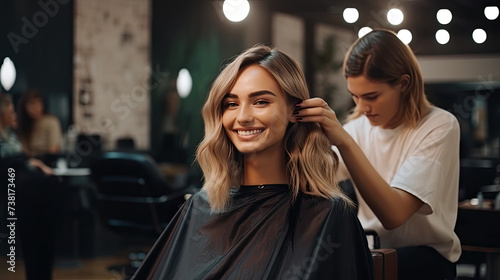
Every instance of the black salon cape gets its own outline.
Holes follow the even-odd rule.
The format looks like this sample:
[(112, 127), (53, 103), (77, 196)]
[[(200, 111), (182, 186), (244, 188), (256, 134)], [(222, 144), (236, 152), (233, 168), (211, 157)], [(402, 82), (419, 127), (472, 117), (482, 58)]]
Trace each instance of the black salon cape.
[(193, 195), (182, 207), (161, 235), (132, 279), (164, 279), (168, 280), (183, 279), (212, 279), (216, 280), (227, 279), (273, 279), (359, 279), (366, 280), (373, 279), (372, 259), (363, 230), (352, 207), (346, 206), (342, 201), (328, 200), (301, 194), (293, 205), (291, 193), (287, 185), (267, 185), (262, 189), (256, 186), (243, 186), (233, 191), (232, 207), (220, 214), (211, 214), (207, 196), (203, 190)]

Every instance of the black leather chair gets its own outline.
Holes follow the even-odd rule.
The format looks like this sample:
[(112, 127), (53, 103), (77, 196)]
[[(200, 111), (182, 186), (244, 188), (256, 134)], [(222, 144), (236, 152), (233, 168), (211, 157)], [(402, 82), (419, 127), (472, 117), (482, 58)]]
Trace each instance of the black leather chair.
[[(168, 183), (150, 155), (141, 153), (123, 152), (103, 152), (90, 166), (92, 177), (97, 189), (97, 203), (98, 213), (104, 226), (115, 233), (126, 234), (134, 237), (149, 236), (153, 242), (159, 235), (185, 201), (186, 195), (193, 194), (197, 189), (182, 185), (173, 185)], [(113, 270), (127, 277), (132, 276), (134, 272), (139, 266), (146, 254), (145, 252), (134, 252), (129, 254), (130, 264), (110, 267), (108, 269)]]
[(156, 163), (149, 155), (140, 153), (114, 152), (105, 152), (91, 164), (92, 177), (97, 187), (97, 200), (99, 216), (107, 228), (117, 231), (148, 231), (158, 235), (167, 224), (185, 200), (185, 195), (194, 191), (185, 186), (174, 186), (168, 183), (156, 165)]
[(101, 153), (102, 141), (102, 136), (97, 134), (88, 134), (80, 133), (77, 137), (74, 149), (66, 158), (70, 167), (88, 167), (98, 158)]
[[(462, 254), (458, 262), (465, 264), (473, 264), (475, 267), (475, 274), (474, 279), (481, 279), (480, 269), (481, 263), (486, 263), (486, 280), (500, 279), (500, 222), (500, 210), (494, 210), (494, 199), (499, 192), (492, 189), (496, 186), (492, 185), (485, 188), (479, 193), (485, 198), (484, 208), (477, 205), (472, 205), (467, 201), (461, 202), (459, 206), (455, 231), (461, 242), (462, 250)], [(490, 203), (486, 204), (487, 199)]]
[(135, 148), (135, 140), (132, 138), (128, 137), (124, 137), (116, 140), (116, 149), (122, 151), (133, 151)]

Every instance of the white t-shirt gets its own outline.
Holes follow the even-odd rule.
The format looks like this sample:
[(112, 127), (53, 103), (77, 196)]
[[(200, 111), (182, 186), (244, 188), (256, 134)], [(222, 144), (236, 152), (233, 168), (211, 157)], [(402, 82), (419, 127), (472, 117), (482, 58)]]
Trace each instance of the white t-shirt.
[[(461, 250), (460, 242), (454, 231), (458, 206), (459, 152), (459, 142), (460, 134), (458, 122), (452, 114), (436, 107), (432, 107), (431, 112), (424, 117), (415, 129), (406, 129), (401, 126), (394, 129), (383, 129), (378, 126), (372, 126), (366, 117), (362, 116), (345, 124), (344, 128), (354, 139), (365, 154), (372, 165), (390, 186), (401, 189), (419, 198), (424, 204), (407, 222), (393, 230), (385, 230), (381, 223), (358, 193), (359, 210), (358, 215), (363, 228), (378, 231), (382, 248), (396, 248), (410, 246), (426, 245), (434, 248), (443, 256), (451, 262), (456, 262), (460, 256)], [(349, 174), (342, 159), (338, 173), (340, 180), (349, 178)], [(338, 150), (334, 148), (339, 155)]]

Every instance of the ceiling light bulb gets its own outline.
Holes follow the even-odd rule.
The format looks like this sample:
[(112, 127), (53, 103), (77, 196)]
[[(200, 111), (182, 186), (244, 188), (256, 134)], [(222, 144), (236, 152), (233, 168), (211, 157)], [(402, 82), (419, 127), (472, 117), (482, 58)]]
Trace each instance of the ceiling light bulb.
[(472, 34), (473, 39), (477, 44), (481, 44), (485, 42), (487, 38), (487, 33), (482, 29), (478, 29), (480, 28), (476, 29), (475, 29)]
[(445, 25), (451, 22), (452, 18), (452, 14), (450, 10), (446, 9), (441, 9), (437, 12), (436, 17), (439, 23)]
[(412, 33), (407, 29), (401, 29), (397, 34), (398, 38), (405, 44), (407, 45), (411, 42), (412, 38)]
[(448, 43), (450, 39), (450, 36), (447, 30), (443, 29), (441, 29), (437, 31), (435, 35), (436, 40), (439, 44), (443, 45)]
[(250, 10), (250, 6), (248, 0), (225, 0), (223, 4), (223, 12), (227, 19), (233, 22), (239, 22), (245, 19), (249, 13)]
[(403, 13), (400, 9), (394, 8), (392, 9), (390, 9), (387, 14), (387, 20), (393, 25), (398, 25), (402, 23), (404, 18), (404, 14)]
[(361, 28), (358, 32), (358, 37), (360, 38), (364, 36), (373, 30), (369, 27), (365, 27)]
[(346, 22), (349, 23), (353, 23), (357, 21), (359, 17), (359, 13), (357, 9), (355, 8), (346, 8), (343, 13), (343, 17)]
[(485, 17), (490, 20), (494, 20), (498, 18), (499, 14), (499, 8), (496, 6), (486, 6), (484, 10)]
[(178, 93), (181, 98), (185, 98), (190, 94), (192, 87), (192, 78), (190, 74), (189, 70), (188, 70), (184, 68), (179, 71), (176, 83)]
[(3, 62), (2, 66), (0, 68), (0, 82), (3, 87), (6, 91), (10, 90), (14, 84), (16, 77), (16, 70), (14, 65), (12, 61), (9, 57), (6, 57)]

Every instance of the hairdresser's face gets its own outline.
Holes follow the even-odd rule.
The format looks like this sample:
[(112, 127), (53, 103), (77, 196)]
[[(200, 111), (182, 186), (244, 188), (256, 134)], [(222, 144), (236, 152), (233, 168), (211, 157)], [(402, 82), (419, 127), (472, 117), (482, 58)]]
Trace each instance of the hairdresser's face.
[(223, 114), (222, 118), (223, 126), (227, 135), (238, 150), (245, 155), (252, 154), (261, 154), (267, 157), (282, 156), (284, 152), (282, 142), (287, 126), (292, 115), (293, 109), (288, 103), (286, 98), (279, 85), (270, 73), (259, 65), (250, 65), (241, 71), (234, 85), (226, 96), (223, 101)]
[(34, 119), (40, 119), (43, 115), (43, 106), (42, 99), (40, 98), (30, 98), (26, 103), (26, 111), (29, 116)]
[(8, 127), (12, 128), (16, 128), (17, 124), (16, 119), (16, 113), (15, 113), (13, 104), (10, 104), (5, 107), (5, 111), (3, 111), (0, 115), (0, 120), (2, 127), (8, 128)]
[(400, 104), (400, 97), (402, 89), (401, 85), (391, 85), (387, 83), (375, 82), (367, 79), (364, 75), (353, 77), (347, 77), (347, 87), (360, 112), (366, 116), (372, 126), (379, 126), (385, 129), (394, 128), (402, 122), (398, 120)]

